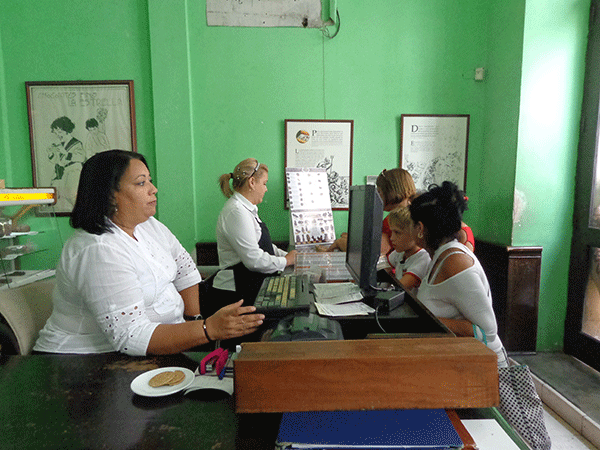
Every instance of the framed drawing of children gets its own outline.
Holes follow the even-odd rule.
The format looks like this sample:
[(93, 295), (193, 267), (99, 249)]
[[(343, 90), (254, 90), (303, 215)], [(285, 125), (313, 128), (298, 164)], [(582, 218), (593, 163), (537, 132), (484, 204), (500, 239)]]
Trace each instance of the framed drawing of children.
[(53, 212), (57, 215), (69, 216), (74, 204), (80, 172), (83, 164), (93, 154), (111, 149), (118, 149), (136, 151), (136, 145), (133, 81), (74, 81), (26, 82), (26, 87), (34, 187), (52, 186), (57, 190), (57, 204), (45, 211), (41, 207), (40, 212)]

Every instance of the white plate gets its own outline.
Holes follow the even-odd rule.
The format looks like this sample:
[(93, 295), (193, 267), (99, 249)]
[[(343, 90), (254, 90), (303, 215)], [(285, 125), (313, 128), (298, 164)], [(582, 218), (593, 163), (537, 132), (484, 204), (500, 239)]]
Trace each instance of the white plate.
[[(187, 368), (177, 367), (166, 367), (148, 371), (141, 374), (132, 381), (130, 386), (132, 391), (137, 394), (143, 396), (151, 397), (166, 396), (181, 391), (190, 385), (194, 380), (195, 376), (193, 372)], [(185, 379), (179, 384), (172, 386), (167, 386), (151, 387), (148, 383), (151, 378), (162, 372), (179, 370), (185, 373)]]

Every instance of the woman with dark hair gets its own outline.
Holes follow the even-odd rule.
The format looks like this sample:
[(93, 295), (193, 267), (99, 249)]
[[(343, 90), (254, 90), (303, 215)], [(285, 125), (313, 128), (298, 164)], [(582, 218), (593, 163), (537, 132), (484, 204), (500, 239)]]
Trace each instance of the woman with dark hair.
[(132, 355), (177, 353), (211, 341), (238, 337), (254, 332), (265, 317), (256, 313), (253, 306), (243, 307), (241, 301), (224, 307), (209, 317), (200, 316), (198, 284), (201, 278), (191, 257), (171, 232), (155, 218), (157, 189), (152, 182), (145, 158), (139, 154), (116, 149), (96, 154), (83, 165), (71, 224), (76, 230), (65, 244), (56, 270), (56, 285), (53, 295), (53, 311), (34, 347), (34, 351), (56, 353), (100, 353), (118, 351)]
[(492, 298), (489, 283), (482, 267), (475, 255), (464, 245), (457, 241), (456, 234), (461, 228), (462, 215), (468, 205), (464, 195), (455, 184), (446, 181), (440, 186), (433, 186), (425, 193), (415, 198), (409, 206), (417, 243), (431, 255), (432, 260), (419, 288), (418, 298), (429, 310), (458, 335), (473, 335), (487, 344), (489, 348), (497, 353), (499, 366), (507, 366), (506, 353), (497, 332), (497, 324), (492, 305)]

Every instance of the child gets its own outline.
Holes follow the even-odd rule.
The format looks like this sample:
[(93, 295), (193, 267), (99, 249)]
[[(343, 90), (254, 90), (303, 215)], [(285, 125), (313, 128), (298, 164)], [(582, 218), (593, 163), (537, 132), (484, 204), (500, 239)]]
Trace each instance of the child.
[(411, 216), (408, 207), (399, 207), (391, 212), (388, 216), (391, 233), (390, 239), (394, 249), (389, 255), (388, 258), (390, 265), (395, 268), (395, 275), (405, 289), (416, 295), (417, 290), (421, 283), (421, 279), (426, 273), (431, 259), (427, 251), (418, 246), (413, 233)]

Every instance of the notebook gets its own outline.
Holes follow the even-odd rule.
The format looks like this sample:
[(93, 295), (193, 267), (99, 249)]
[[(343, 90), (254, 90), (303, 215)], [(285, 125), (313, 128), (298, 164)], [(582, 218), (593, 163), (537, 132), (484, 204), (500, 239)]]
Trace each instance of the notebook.
[(293, 412), (283, 414), (276, 445), (278, 449), (428, 449), (434, 450), (463, 448), (463, 443), (444, 409), (425, 409), (423, 410), (393, 410)]

